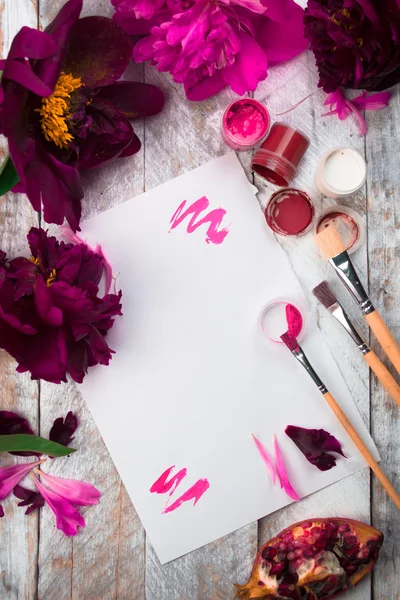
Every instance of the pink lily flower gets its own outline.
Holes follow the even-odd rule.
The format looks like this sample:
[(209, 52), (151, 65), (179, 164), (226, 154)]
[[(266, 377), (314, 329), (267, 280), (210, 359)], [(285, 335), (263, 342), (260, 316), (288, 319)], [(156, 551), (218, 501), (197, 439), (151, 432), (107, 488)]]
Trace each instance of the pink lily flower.
[(56, 477), (40, 471), (40, 476), (43, 480), (46, 486), (46, 487), (66, 500), (71, 504), (77, 506), (85, 506), (98, 504), (101, 492), (92, 485), (88, 483), (82, 482), (75, 480), (67, 479)]
[(56, 527), (60, 530), (67, 536), (75, 536), (78, 532), (77, 528), (79, 526), (83, 528), (86, 526), (85, 520), (78, 510), (64, 498), (46, 487), (32, 474), (31, 475), (38, 490), (53, 512), (56, 517)]
[(23, 464), (17, 465), (13, 465), (0, 468), (0, 500), (2, 500), (8, 496), (13, 490), (16, 485), (34, 468), (45, 461), (45, 459)]

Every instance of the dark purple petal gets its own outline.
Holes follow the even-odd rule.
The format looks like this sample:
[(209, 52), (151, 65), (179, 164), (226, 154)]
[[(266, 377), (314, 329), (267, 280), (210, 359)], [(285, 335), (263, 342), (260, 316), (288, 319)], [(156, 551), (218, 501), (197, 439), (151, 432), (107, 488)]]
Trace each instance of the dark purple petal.
[(26, 419), (15, 413), (10, 411), (0, 411), (0, 435), (23, 434), (32, 434), (34, 433), (29, 423)]
[(32, 293), (38, 276), (36, 265), (31, 261), (24, 257), (19, 257), (10, 261), (10, 267), (8, 277), (13, 280), (15, 288), (14, 300), (18, 300), (24, 295)]
[(140, 151), (141, 147), (141, 142), (139, 138), (138, 138), (136, 134), (135, 133), (132, 139), (132, 140), (128, 146), (121, 152), (118, 158), (128, 157), (133, 155)]
[(4, 517), (4, 510), (1, 504), (0, 506), (0, 518)]
[(164, 95), (162, 91), (155, 86), (146, 83), (123, 81), (111, 85), (102, 87), (98, 92), (97, 97), (107, 101), (111, 103), (129, 119), (157, 114), (162, 110), (164, 103)]
[(127, 68), (132, 52), (132, 44), (129, 38), (119, 25), (111, 19), (104, 17), (93, 16), (80, 19), (74, 26), (69, 37), (67, 53), (64, 66), (64, 70), (76, 77), (80, 77), (85, 85), (92, 88), (113, 83), (119, 79)]
[(83, 0), (69, 0), (61, 9), (53, 21), (48, 26), (45, 30), (45, 33), (52, 37), (56, 44), (56, 50), (54, 54), (51, 58), (38, 61), (35, 66), (35, 71), (45, 83), (53, 89), (55, 86), (61, 72), (65, 56), (66, 46), (72, 28), (79, 18), (80, 13), (82, 9)]
[(95, 98), (90, 107), (90, 113), (93, 118), (93, 122), (90, 128), (90, 133), (85, 140), (81, 140), (81, 145), (78, 165), (81, 170), (86, 170), (99, 167), (108, 163), (118, 158), (121, 154), (132, 142), (135, 135), (131, 124), (122, 113), (110, 103), (100, 98)]
[(24, 88), (31, 90), (35, 95), (47, 97), (52, 94), (53, 88), (43, 81), (41, 77), (32, 70), (31, 63), (28, 59), (42, 59), (54, 55), (56, 48), (56, 44), (52, 38), (45, 33), (24, 26), (17, 34), (12, 43), (5, 65), (2, 78), (6, 80), (11, 80), (19, 84)]
[(322, 429), (308, 429), (290, 425), (286, 427), (285, 432), (304, 455), (308, 461), (322, 471), (328, 470), (336, 465), (336, 458), (332, 456), (328, 452), (333, 452), (341, 455), (345, 458), (340, 442), (332, 435), (328, 432)]
[(74, 438), (73, 435), (77, 429), (78, 423), (77, 418), (72, 411), (69, 411), (65, 418), (60, 417), (55, 420), (49, 434), (49, 439), (54, 442), (58, 443), (67, 447)]
[(35, 306), (39, 316), (46, 325), (53, 327), (57, 327), (61, 325), (63, 321), (63, 315), (61, 310), (53, 305), (53, 299), (50, 287), (47, 286), (43, 278), (44, 277), (39, 277), (36, 284), (34, 292)]
[(45, 501), (41, 494), (32, 490), (24, 488), (20, 485), (16, 485), (13, 491), (14, 496), (22, 500), (22, 501), (18, 503), (18, 507), (29, 506), (25, 512), (26, 516), (35, 510), (40, 508), (44, 506)]

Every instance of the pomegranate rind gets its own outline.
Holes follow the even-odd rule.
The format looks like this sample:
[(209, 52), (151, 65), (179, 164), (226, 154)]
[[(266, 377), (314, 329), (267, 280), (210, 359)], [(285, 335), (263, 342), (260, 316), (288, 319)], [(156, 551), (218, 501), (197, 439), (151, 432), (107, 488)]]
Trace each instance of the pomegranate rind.
[[(344, 592), (349, 585), (355, 586), (372, 570), (376, 563), (380, 548), (383, 542), (383, 534), (378, 530), (366, 524), (355, 520), (344, 518), (316, 518), (299, 522), (283, 530), (276, 536), (264, 544), (260, 549), (254, 562), (251, 577), (246, 585), (235, 585), (237, 597), (246, 600), (261, 598), (268, 599), (283, 599), (287, 597), (278, 592), (279, 582), (276, 577), (268, 575), (266, 580), (260, 565), (275, 564), (272, 559), (268, 560), (262, 557), (264, 552), (268, 547), (276, 549), (284, 536), (290, 534), (294, 540), (298, 538), (304, 540), (304, 531), (309, 531), (314, 527), (324, 527), (328, 523), (333, 524), (338, 528), (342, 526), (349, 526), (349, 531), (342, 535), (354, 536), (361, 548), (366, 547), (367, 543), (375, 545), (374, 558), (367, 564), (359, 565), (358, 571), (351, 575), (344, 573), (339, 577), (340, 581), (340, 591), (333, 591), (329, 596), (324, 593), (320, 596), (315, 590), (315, 584), (328, 580), (332, 576), (325, 567), (315, 569), (311, 572), (307, 572), (298, 576), (297, 584), (290, 586), (290, 590), (298, 591), (300, 596), (300, 588), (314, 594), (316, 599), (331, 600)], [(324, 556), (336, 553), (326, 550), (321, 550)], [(293, 561), (286, 558), (291, 566)], [(301, 560), (305, 563), (305, 558)]]

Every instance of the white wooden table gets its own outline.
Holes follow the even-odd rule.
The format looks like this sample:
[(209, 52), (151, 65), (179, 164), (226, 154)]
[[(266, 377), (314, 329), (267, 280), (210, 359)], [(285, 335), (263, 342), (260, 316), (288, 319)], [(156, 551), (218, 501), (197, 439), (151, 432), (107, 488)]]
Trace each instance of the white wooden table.
[[(0, 408), (23, 413), (37, 430), (46, 436), (54, 419), (72, 409), (78, 414), (80, 423), (74, 444), (79, 450), (73, 457), (53, 461), (49, 469), (53, 474), (92, 481), (104, 493), (100, 506), (86, 510), (87, 528), (74, 538), (67, 538), (54, 527), (54, 516), (47, 507), (27, 518), (12, 499), (4, 502), (6, 517), (0, 521), (0, 599), (5, 600), (222, 600), (233, 598), (233, 582), (246, 582), (258, 546), (281, 529), (298, 520), (319, 516), (340, 515), (370, 522), (385, 533), (386, 539), (375, 573), (344, 597), (350, 600), (400, 600), (400, 516), (367, 469), (300, 502), (162, 567), (157, 558), (75, 383), (59, 385), (30, 381), (29, 376), (15, 373), (15, 362), (0, 350)], [(295, 184), (311, 194), (321, 209), (333, 201), (321, 197), (314, 188), (313, 175), (317, 159), (330, 147), (349, 144), (367, 157), (368, 177), (364, 191), (346, 202), (365, 216), (368, 236), (355, 259), (361, 275), (396, 336), (400, 340), (400, 326), (397, 307), (400, 300), (399, 256), (400, 226), (400, 169), (399, 165), (400, 103), (397, 89), (388, 110), (368, 114), (368, 135), (363, 139), (351, 119), (342, 124), (334, 117), (322, 118), (324, 95), (316, 89), (317, 77), (312, 54), (307, 52), (288, 64), (273, 69), (254, 95), (266, 103), (273, 117), (297, 126), (311, 137), (312, 143)], [(136, 122), (135, 128), (145, 147), (137, 156), (125, 159), (85, 176), (84, 216), (91, 216), (227, 152), (218, 132), (221, 112), (234, 96), (229, 90), (199, 104), (187, 102), (182, 88), (147, 65), (131, 66), (129, 75), (135, 79), (159, 85), (166, 93), (166, 107), (159, 116)], [(383, 468), (400, 491), (400, 410), (370, 375), (346, 334), (318, 307), (310, 289), (327, 276), (327, 266), (318, 258), (311, 235), (293, 241), (281, 240), (315, 315), (362, 414), (381, 452)], [(2, 53), (5, 57), (14, 34), (24, 25), (44, 28), (63, 4), (64, 0), (0, 0)], [(23, 246), (25, 231), (41, 222), (25, 197), (9, 194), (0, 199), (1, 248), (11, 253)], [(85, 0), (84, 14), (112, 15), (109, 0)], [(273, 191), (256, 178), (262, 206)], [(312, 96), (296, 109), (283, 117), (275, 116), (312, 92)], [(251, 179), (250, 152), (239, 156)], [(357, 321), (361, 322), (345, 295), (346, 304)], [(1, 465), (14, 461), (1, 456)]]

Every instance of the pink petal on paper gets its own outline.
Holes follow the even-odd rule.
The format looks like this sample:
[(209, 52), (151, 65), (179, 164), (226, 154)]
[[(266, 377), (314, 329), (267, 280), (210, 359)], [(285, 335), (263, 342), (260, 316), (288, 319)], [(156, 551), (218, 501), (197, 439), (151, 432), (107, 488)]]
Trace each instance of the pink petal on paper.
[(277, 440), (276, 435), (273, 436), (275, 457), (276, 468), (279, 480), (281, 486), (289, 497), (296, 501), (300, 501), (300, 498), (290, 483), (288, 475), (280, 449)]
[(78, 532), (77, 528), (79, 526), (83, 528), (86, 526), (84, 518), (82, 516), (76, 508), (66, 500), (40, 483), (38, 479), (33, 474), (32, 476), (37, 488), (55, 515), (56, 517), (56, 527), (60, 530), (67, 536), (75, 536)]
[(22, 479), (26, 475), (35, 467), (45, 461), (45, 459), (27, 463), (8, 466), (0, 468), (0, 500), (2, 500), (8, 496), (12, 492), (14, 488)]
[(85, 506), (98, 504), (101, 493), (92, 485), (88, 483), (75, 480), (61, 478), (52, 476), (42, 471), (41, 470), (40, 475), (46, 486), (48, 488), (66, 500), (73, 505), (78, 506)]
[(276, 479), (276, 469), (269, 455), (267, 450), (263, 444), (262, 444), (252, 432), (252, 436), (258, 450), (262, 459), (265, 464), (273, 482), (275, 485)]

